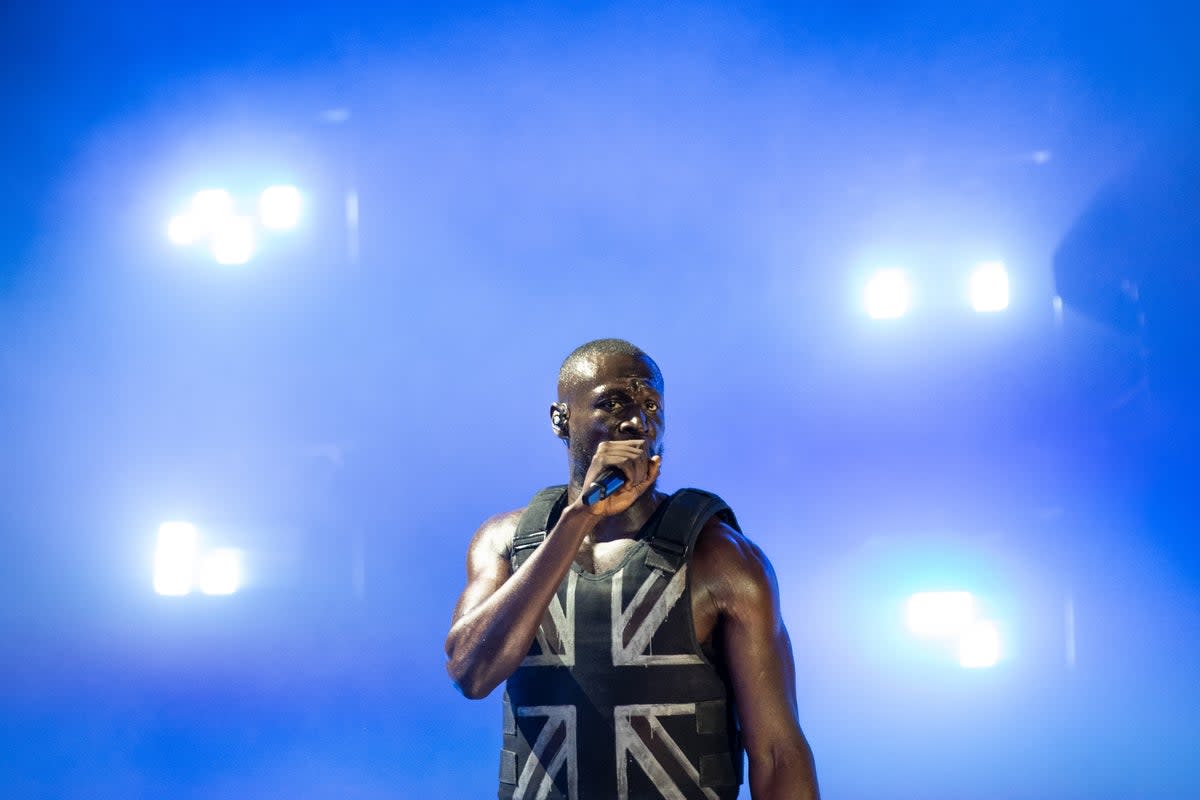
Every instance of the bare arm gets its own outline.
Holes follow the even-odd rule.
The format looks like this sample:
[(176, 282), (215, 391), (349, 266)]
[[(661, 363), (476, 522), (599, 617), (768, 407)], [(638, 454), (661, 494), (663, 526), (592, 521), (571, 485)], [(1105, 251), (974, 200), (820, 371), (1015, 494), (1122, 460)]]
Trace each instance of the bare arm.
[(456, 606), (445, 646), (448, 673), (463, 695), (473, 699), (485, 697), (514, 672), (526, 656), (550, 602), (571, 565), (585, 537), (594, 530), (602, 518), (624, 512), (657, 478), (659, 467), (658, 456), (647, 459), (641, 441), (602, 442), (589, 469), (585, 486), (605, 467), (616, 466), (626, 470), (631, 479), (624, 487), (592, 506), (583, 506), (578, 499), (567, 505), (546, 538), (514, 575), (507, 554), (520, 514), (516, 511), (490, 518), (476, 533), (468, 550), (467, 585)]
[(600, 519), (573, 503), (564, 510), (558, 522), (518, 572), (514, 576), (506, 553), (521, 512), (512, 512), (491, 518), (477, 531), (468, 551), (468, 581), (455, 609), (451, 628), (445, 643), (448, 673), (461, 692), (472, 700), (485, 697), (515, 671), (528, 652), (546, 610), (575, 556), (583, 539)]
[(818, 800), (819, 794), (811, 750), (798, 722), (794, 667), (790, 641), (780, 614), (778, 588), (771, 565), (760, 549), (732, 528), (713, 522), (702, 532), (695, 556), (698, 583), (709, 589), (722, 623), (723, 641), (748, 758), (751, 795), (754, 800)]

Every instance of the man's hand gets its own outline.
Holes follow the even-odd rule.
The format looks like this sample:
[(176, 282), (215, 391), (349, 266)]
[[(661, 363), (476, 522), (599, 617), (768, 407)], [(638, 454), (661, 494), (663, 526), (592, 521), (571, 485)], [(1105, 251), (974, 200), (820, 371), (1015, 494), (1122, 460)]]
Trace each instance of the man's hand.
[[(614, 516), (627, 510), (658, 479), (661, 463), (661, 455), (648, 456), (646, 440), (610, 440), (601, 442), (593, 457), (583, 482), (584, 492), (604, 470), (614, 466), (626, 475), (626, 483), (604, 499), (585, 507), (591, 515), (604, 517)], [(578, 497), (576, 503), (582, 504)]]

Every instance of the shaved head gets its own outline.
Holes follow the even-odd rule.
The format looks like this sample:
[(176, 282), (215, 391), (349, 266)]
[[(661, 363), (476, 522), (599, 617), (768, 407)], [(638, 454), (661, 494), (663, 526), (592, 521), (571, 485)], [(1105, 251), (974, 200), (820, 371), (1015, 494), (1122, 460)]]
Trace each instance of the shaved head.
[(655, 382), (661, 390), (663, 383), (661, 372), (654, 360), (638, 347), (623, 339), (607, 338), (591, 341), (579, 346), (565, 358), (560, 368), (557, 388), (559, 401), (565, 401), (580, 382), (592, 382), (596, 377), (600, 362), (607, 356), (623, 356), (643, 360), (649, 368)]

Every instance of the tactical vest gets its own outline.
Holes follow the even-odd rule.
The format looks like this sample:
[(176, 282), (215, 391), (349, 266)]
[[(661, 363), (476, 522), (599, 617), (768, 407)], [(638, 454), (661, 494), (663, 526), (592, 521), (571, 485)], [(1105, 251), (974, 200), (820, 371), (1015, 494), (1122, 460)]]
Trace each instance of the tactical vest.
[[(663, 798), (682, 800), (734, 800), (741, 782), (743, 757), (728, 679), (718, 659), (710, 659), (696, 640), (688, 574), (693, 547), (700, 530), (713, 515), (737, 529), (734, 513), (718, 496), (685, 488), (664, 501), (639, 533), (638, 540), (615, 569), (593, 575), (574, 563), (550, 603), (528, 655), (507, 682), (504, 700), (504, 743), (501, 755), (499, 799), (644, 800)], [(517, 571), (552, 529), (566, 502), (566, 487), (556, 486), (538, 492), (519, 520), (512, 547), (512, 570)]]

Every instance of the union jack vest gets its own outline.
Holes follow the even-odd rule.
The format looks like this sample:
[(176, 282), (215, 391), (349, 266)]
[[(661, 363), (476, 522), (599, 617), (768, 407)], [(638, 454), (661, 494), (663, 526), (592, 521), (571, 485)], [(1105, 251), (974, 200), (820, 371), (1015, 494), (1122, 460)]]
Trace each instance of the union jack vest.
[[(684, 488), (662, 502), (618, 567), (595, 575), (573, 564), (551, 601), (527, 657), (507, 682), (503, 705), (504, 729), (498, 796), (502, 800), (734, 800), (742, 780), (743, 756), (729, 681), (719, 654), (705, 651), (695, 637), (688, 572), (695, 541), (702, 527), (714, 516), (737, 529), (736, 517), (719, 497), (699, 490)], [(566, 486), (554, 486), (537, 493), (519, 520), (511, 552), (514, 572), (520, 568), (553, 527), (566, 501)]]

